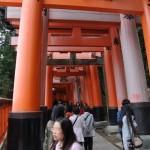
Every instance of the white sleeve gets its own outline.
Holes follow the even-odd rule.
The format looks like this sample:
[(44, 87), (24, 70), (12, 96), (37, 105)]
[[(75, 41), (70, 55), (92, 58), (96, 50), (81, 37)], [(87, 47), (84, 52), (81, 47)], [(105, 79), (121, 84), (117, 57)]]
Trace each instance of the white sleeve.
[(74, 142), (70, 150), (83, 150), (83, 148), (79, 143), (75, 142), (75, 144)]
[(83, 131), (84, 129), (86, 125), (85, 126), (85, 121), (83, 117), (81, 115), (80, 117), (81, 121), (81, 126)]
[(132, 116), (133, 127), (134, 125), (135, 129), (138, 125), (137, 124), (134, 116)]

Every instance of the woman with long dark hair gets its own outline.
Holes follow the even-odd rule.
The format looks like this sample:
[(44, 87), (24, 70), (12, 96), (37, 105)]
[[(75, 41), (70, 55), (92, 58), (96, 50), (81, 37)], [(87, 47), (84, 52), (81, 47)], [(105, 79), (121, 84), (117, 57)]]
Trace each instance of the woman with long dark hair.
[(49, 150), (50, 148), (51, 143), (52, 145), (52, 134), (51, 129), (53, 125), (55, 120), (59, 118), (64, 118), (65, 117), (64, 114), (65, 109), (63, 105), (62, 104), (58, 104), (55, 108), (55, 113), (54, 113), (52, 118), (50, 119), (52, 120), (49, 120), (46, 126), (45, 131), (45, 136), (43, 144), (43, 150)]
[(137, 123), (136, 123), (134, 114), (130, 106), (131, 105), (126, 105), (122, 107), (122, 116), (123, 114), (122, 121), (122, 135), (124, 150), (134, 150), (134, 148), (133, 141), (132, 140), (134, 136), (134, 132), (133, 130), (137, 128)]
[(72, 124), (70, 120), (66, 118), (59, 118), (61, 119), (57, 119), (54, 123), (52, 130), (53, 138), (53, 143), (50, 149), (51, 150), (82, 150), (82, 146), (76, 141), (76, 138), (75, 133), (74, 133)]
[(85, 150), (93, 150), (93, 138), (95, 135), (94, 123), (94, 119), (93, 114), (90, 113), (90, 109), (86, 104), (84, 107), (84, 112), (81, 116), (83, 117), (84, 121), (84, 128), (83, 132), (84, 140), (84, 146)]

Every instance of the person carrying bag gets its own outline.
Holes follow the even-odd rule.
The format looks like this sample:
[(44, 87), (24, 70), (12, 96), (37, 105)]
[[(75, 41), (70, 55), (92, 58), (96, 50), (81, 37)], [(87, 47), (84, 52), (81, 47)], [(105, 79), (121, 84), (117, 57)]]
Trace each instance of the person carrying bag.
[(140, 148), (142, 146), (143, 142), (139, 136), (138, 136), (136, 131), (137, 125), (136, 120), (135, 122), (135, 117), (133, 112), (129, 105), (125, 105), (127, 106), (122, 107), (123, 118), (122, 119), (122, 132), (123, 142), (124, 150), (135, 150), (135, 148)]
[(130, 123), (129, 118), (127, 118), (128, 124), (128, 126), (131, 126), (133, 132), (131, 134), (131, 130), (129, 127), (129, 133), (130, 131), (131, 138), (133, 145), (134, 148), (141, 148), (143, 144), (143, 140), (141, 138), (138, 134), (136, 128), (134, 126), (132, 120)]

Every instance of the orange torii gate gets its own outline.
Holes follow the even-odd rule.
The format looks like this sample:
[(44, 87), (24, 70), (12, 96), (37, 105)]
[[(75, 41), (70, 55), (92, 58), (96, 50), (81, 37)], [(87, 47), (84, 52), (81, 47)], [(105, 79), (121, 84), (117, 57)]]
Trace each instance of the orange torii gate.
[[(144, 31), (144, 35), (146, 46), (147, 55), (149, 67), (150, 71), (150, 45), (149, 47), (150, 29), (149, 27), (150, 23), (150, 15), (149, 0), (136, 0), (131, 4), (131, 0), (113, 1), (109, 0), (103, 1), (91, 1), (73, 0), (69, 2), (69, 4), (67, 0), (59, 1), (61, 0), (32, 0), (1, 0), (0, 3), (1, 6), (17, 6), (22, 7), (22, 13), (21, 17), (19, 35), (18, 48), (16, 68), (15, 77), (14, 94), (13, 99), (13, 107), (12, 112), (9, 119), (8, 144), (8, 149), (14, 149), (16, 150), (20, 148), (36, 150), (40, 149), (40, 134), (36, 132), (39, 131), (40, 125), (40, 70), (40, 63), (41, 45), (42, 31), (41, 33), (42, 21), (41, 15), (42, 11), (42, 8), (61, 8), (65, 9), (88, 10), (95, 11), (112, 12), (130, 14), (136, 14), (142, 16), (142, 23)], [(149, 131), (145, 125), (144, 132)], [(25, 138), (21, 136), (27, 135), (26, 134), (31, 136)], [(20, 133), (16, 134), (18, 130), (24, 134), (20, 135)], [(105, 50), (106, 54), (110, 55), (109, 51)], [(149, 106), (149, 102), (143, 105)], [(29, 126), (32, 128), (25, 128)], [(35, 26), (32, 25), (36, 22)], [(18, 126), (15, 126), (17, 122)], [(109, 68), (111, 66), (106, 66)]]
[[(47, 0), (43, 0), (42, 3), (43, 8), (56, 8), (67, 9), (84, 10), (98, 11), (107, 12), (111, 12), (133, 14), (142, 14), (143, 12), (143, 6), (142, 8), (143, 3), (142, 0), (135, 0), (132, 4), (130, 0), (115, 1), (111, 0), (106, 0), (94, 1), (94, 4), (93, 1), (72, 0), (69, 4), (67, 0), (59, 1), (61, 0), (50, 0), (52, 1)], [(23, 0), (1, 0), (0, 3), (0, 5), (5, 6), (16, 6), (21, 7), (22, 5)]]

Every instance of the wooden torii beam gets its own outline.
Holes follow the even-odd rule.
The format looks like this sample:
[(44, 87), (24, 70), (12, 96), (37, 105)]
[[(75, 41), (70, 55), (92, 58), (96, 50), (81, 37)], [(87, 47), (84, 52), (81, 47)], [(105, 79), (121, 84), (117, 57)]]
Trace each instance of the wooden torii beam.
[(66, 76), (84, 76), (86, 73), (84, 67), (78, 66), (71, 66), (71, 67), (60, 65), (62, 66), (53, 67), (53, 76), (61, 77)]
[[(83, 46), (87, 47), (111, 47), (111, 41), (109, 36), (105, 37), (95, 38), (83, 38), (79, 39), (71, 37), (65, 38), (65, 39), (62, 37), (52, 37), (48, 38), (48, 46), (53, 46), (52, 50), (53, 49), (54, 50), (56, 46), (57, 50), (60, 45), (60, 49), (62, 49), (61, 46), (68, 46), (72, 47), (70, 46), (75, 47), (73, 46), (80, 47), (85, 47)], [(13, 41), (12, 44), (13, 46), (17, 46), (18, 37), (12, 37)], [(89, 51), (90, 48), (88, 48)]]
[[(52, 20), (50, 21), (49, 22), (49, 37), (47, 51), (50, 52), (97, 52), (103, 51), (103, 48), (106, 47), (111, 47), (111, 43), (109, 33), (109, 29), (113, 26), (119, 26), (119, 24), (117, 23), (98, 22), (92, 21), (93, 22), (87, 21), (72, 21), (56, 20)], [(19, 19), (13, 19), (15, 20), (10, 20), (11, 24), (16, 28), (19, 28)], [(17, 46), (17, 37), (12, 37), (12, 43), (10, 43), (14, 46)], [(90, 36), (88, 35), (97, 36), (94, 38), (85, 38), (86, 36)], [(85, 37), (82, 38), (81, 34), (84, 34)], [(63, 35), (65, 35), (65, 38), (63, 38)], [(81, 31), (84, 30), (84, 33)], [(62, 35), (62, 37), (60, 36), (58, 35)], [(103, 35), (100, 37), (98, 36)], [(74, 28), (75, 26), (75, 30)], [(79, 37), (80, 35), (80, 39)]]
[(95, 47), (93, 46), (94, 47), (89, 47), (83, 46), (85, 47), (75, 46), (48, 46), (47, 49), (48, 52), (103, 52), (104, 51), (104, 47), (100, 47), (100, 46)]
[[(137, 14), (139, 15), (143, 13), (143, 8), (142, 1), (140, 0), (134, 0), (134, 2), (131, 2), (131, 0), (116, 0), (110, 1), (98, 0), (92, 1), (94, 0), (88, 0), (82, 1), (84, 0), (72, 0), (68, 2), (68, 0), (43, 0), (43, 7), (50, 8), (58, 8), (67, 9), (82, 10), (95, 11), (108, 12), (125, 13)], [(22, 3), (22, 0), (1, 0), (0, 3), (1, 6), (17, 6), (21, 7)]]
[[(78, 27), (86, 29), (90, 29), (105, 30), (109, 29), (112, 26), (117, 26), (120, 24), (118, 23), (112, 22), (108, 22), (92, 21), (78, 21), (74, 20), (70, 21), (71, 20), (67, 21), (69, 20), (49, 20), (49, 26), (48, 24), (49, 29), (49, 32), (54, 32), (58, 29), (60, 28), (64, 30), (69, 28)], [(13, 18), (15, 19), (8, 19), (11, 24), (17, 29), (19, 28), (20, 20), (21, 19), (17, 19)]]
[(84, 76), (86, 74), (85, 71), (71, 72), (61, 72), (53, 71), (53, 76), (61, 77), (64, 76)]
[(48, 59), (47, 61), (47, 65), (103, 65), (103, 58), (99, 58), (97, 59), (78, 59), (74, 60), (66, 59)]

